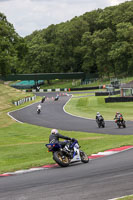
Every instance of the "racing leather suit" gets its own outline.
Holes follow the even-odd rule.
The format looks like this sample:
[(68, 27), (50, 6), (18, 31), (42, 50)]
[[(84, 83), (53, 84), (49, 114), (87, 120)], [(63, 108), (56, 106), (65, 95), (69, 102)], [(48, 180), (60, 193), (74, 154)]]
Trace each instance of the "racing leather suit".
[(72, 139), (66, 136), (64, 136), (58, 133), (54, 134), (56, 133), (52, 133), (49, 137), (49, 143), (57, 143), (61, 144), (62, 148), (63, 147), (69, 142), (65, 141), (59, 141), (59, 138), (66, 139), (66, 140), (70, 140)]

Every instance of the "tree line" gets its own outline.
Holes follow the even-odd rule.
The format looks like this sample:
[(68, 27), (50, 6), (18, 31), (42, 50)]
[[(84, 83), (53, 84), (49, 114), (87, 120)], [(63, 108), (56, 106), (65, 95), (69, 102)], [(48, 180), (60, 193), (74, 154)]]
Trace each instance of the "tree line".
[(3, 14), (0, 14), (0, 74), (15, 73), (48, 73), (71, 72), (85, 72), (91, 74), (98, 73), (99, 77), (108, 76), (108, 77), (121, 75), (128, 76), (133, 74), (133, 1), (129, 1), (116, 6), (112, 6), (104, 9), (99, 9), (88, 12), (79, 17), (75, 17), (69, 21), (55, 25), (51, 24), (48, 28), (33, 32), (32, 34), (22, 38), (16, 33), (12, 25), (8, 22)]

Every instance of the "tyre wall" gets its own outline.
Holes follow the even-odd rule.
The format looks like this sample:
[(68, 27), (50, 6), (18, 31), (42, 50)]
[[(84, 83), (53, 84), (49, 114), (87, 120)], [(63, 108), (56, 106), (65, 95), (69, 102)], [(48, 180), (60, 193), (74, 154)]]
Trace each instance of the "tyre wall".
[(116, 91), (110, 92), (105, 91), (107, 92), (97, 92), (96, 91), (95, 96), (104, 96), (115, 95), (120, 94), (120, 90)]
[(105, 98), (105, 103), (119, 102), (133, 102), (133, 97), (107, 97), (109, 98)]

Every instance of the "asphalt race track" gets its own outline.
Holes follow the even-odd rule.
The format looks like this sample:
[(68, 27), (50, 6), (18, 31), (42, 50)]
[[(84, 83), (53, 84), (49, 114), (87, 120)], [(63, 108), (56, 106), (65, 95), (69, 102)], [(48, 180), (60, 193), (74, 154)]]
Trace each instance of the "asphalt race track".
[(89, 164), (74, 164), (66, 168), (61, 168), (61, 167), (49, 169), (45, 169), (40, 171), (19, 175), (12, 176), (0, 178), (0, 200), (72, 200), (106, 200), (127, 195), (133, 194), (133, 161), (132, 157), (133, 153), (133, 149), (109, 156), (92, 160), (91, 160)]
[[(50, 98), (40, 105), (42, 105), (42, 111), (39, 116), (36, 112), (37, 107), (38, 103), (32, 105), (28, 107), (26, 107), (20, 110), (15, 111), (10, 113), (11, 116), (18, 120), (22, 122), (33, 124), (50, 128), (54, 128), (63, 130), (74, 131), (80, 131), (94, 133), (101, 133), (117, 135), (133, 135), (133, 122), (129, 121), (126, 122), (127, 128), (125, 129), (121, 128), (119, 129), (116, 125), (114, 121), (106, 121), (106, 118), (105, 121), (105, 128), (98, 128), (95, 120), (91, 120), (78, 117), (72, 116), (64, 112), (63, 107), (66, 103), (71, 97), (72, 96), (61, 96), (58, 101), (55, 101), (51, 98), (56, 96), (56, 93), (39, 93), (38, 95), (44, 96), (43, 95)], [(91, 92), (86, 94), (91, 95)], [(82, 92), (81, 95), (82, 97)]]
[[(133, 161), (132, 157), (133, 153), (133, 149), (130, 150), (104, 157), (92, 160), (87, 164), (79, 163), (71, 164), (69, 167), (65, 168), (58, 167), (50, 169), (45, 169), (40, 171), (27, 173), (25, 174), (3, 177), (0, 178), (0, 200), (72, 200), (107, 200), (127, 195), (133, 194)], [(70, 96), (63, 96), (56, 102), (52, 100), (49, 95), (50, 99), (46, 101), (43, 105), (42, 111), (40, 115), (36, 114), (36, 108), (37, 104), (33, 104), (33, 105), (15, 112), (9, 113), (18, 120), (29, 123), (34, 124), (41, 126), (69, 130), (82, 131), (113, 134), (132, 134), (133, 126), (132, 122), (127, 122), (127, 129), (120, 129), (116, 128), (114, 122), (106, 122), (106, 128), (102, 129), (97, 128), (95, 120), (88, 120), (72, 116), (65, 113), (62, 108), (68, 100), (69, 100)]]

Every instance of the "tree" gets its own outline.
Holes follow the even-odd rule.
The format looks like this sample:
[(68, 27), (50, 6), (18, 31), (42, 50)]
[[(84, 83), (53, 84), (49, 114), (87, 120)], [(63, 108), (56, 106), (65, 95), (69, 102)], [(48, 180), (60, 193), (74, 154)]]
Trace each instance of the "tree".
[(132, 69), (133, 63), (133, 27), (131, 23), (119, 23), (116, 27), (116, 36), (117, 40), (116, 41), (112, 46), (110, 51), (108, 55), (110, 60), (114, 65), (114, 75), (122, 73), (128, 75), (133, 73)]
[[(13, 25), (9, 23), (4, 15), (5, 14), (0, 13), (0, 74), (5, 75), (11, 73), (15, 73), (17, 68), (18, 63), (18, 59), (21, 59), (22, 55), (22, 40), (19, 36), (15, 31)], [(21, 44), (20, 46), (20, 42), (21, 40)]]

